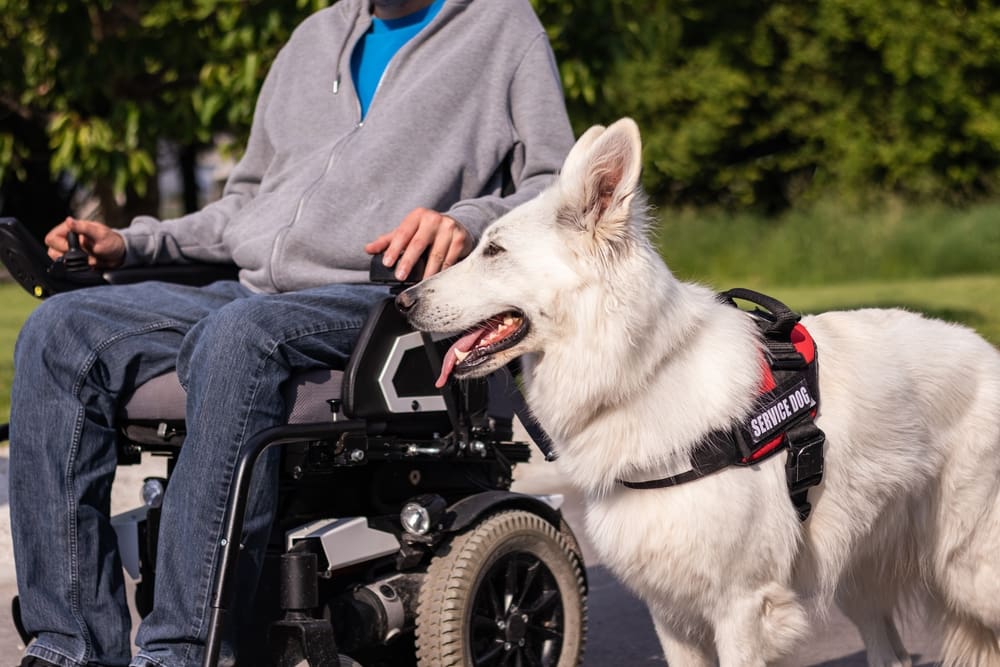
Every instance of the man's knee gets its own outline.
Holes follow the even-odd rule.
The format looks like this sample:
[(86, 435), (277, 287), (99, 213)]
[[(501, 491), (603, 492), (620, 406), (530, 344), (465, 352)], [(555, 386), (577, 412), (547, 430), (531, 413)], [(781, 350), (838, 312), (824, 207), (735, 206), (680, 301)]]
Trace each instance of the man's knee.
[(113, 288), (100, 287), (54, 295), (41, 303), (30, 315), (19, 333), (15, 348), (15, 359), (19, 368), (32, 368), (32, 361), (40, 360), (51, 373), (60, 370), (76, 373), (86, 364), (98, 357), (125, 355), (133, 355), (148, 343), (149, 334), (173, 328), (172, 321), (165, 319), (158, 320), (147, 310), (142, 310), (130, 299), (118, 299)]
[(182, 384), (188, 389), (193, 375), (211, 375), (218, 372), (248, 376), (258, 371), (264, 361), (271, 356), (279, 343), (280, 334), (276, 334), (277, 328), (261, 310), (247, 303), (250, 299), (241, 299), (225, 305), (201, 320), (186, 333), (177, 356), (177, 371)]
[(241, 373), (256, 373), (266, 363), (289, 369), (321, 363), (342, 363), (348, 354), (363, 320), (357, 314), (348, 321), (311, 303), (301, 303), (289, 298), (243, 298), (227, 304), (199, 322), (185, 337), (178, 359), (178, 371), (185, 386), (192, 371), (201, 371), (209, 367)]
[(273, 311), (269, 313), (259, 304), (255, 304), (252, 299), (240, 299), (225, 305), (198, 322), (185, 337), (185, 346), (193, 351), (202, 350), (213, 356), (224, 355), (228, 352), (242, 352), (252, 348), (263, 350), (271, 349), (280, 335), (281, 326)]
[(51, 297), (40, 304), (29, 316), (19, 332), (15, 347), (15, 358), (25, 355), (44, 351), (54, 345), (67, 344), (74, 338), (74, 332), (81, 331), (81, 323), (77, 321), (80, 311), (74, 302), (68, 298), (71, 294), (65, 293)]

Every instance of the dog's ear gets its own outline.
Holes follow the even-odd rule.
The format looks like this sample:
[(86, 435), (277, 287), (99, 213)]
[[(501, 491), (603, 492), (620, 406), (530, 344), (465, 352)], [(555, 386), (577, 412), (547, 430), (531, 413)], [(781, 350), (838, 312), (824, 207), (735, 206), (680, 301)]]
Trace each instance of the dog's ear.
[(606, 128), (601, 125), (594, 125), (584, 132), (575, 143), (564, 161), (560, 174), (563, 181), (580, 181), (583, 177), (583, 170), (587, 161), (588, 152), (599, 136), (605, 132)]
[(560, 224), (582, 231), (588, 231), (599, 239), (612, 241), (629, 237), (630, 206), (638, 190), (641, 171), (641, 141), (637, 125), (631, 118), (623, 118), (605, 129), (598, 126), (590, 129), (580, 138), (567, 157), (560, 178), (562, 197), (558, 219)]

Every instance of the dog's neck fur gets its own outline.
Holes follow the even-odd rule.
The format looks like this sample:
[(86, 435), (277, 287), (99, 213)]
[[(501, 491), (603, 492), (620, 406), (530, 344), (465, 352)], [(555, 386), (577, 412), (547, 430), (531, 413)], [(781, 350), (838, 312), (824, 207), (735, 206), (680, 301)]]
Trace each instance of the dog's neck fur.
[[(688, 454), (704, 435), (743, 417), (752, 404), (760, 381), (760, 340), (751, 320), (732, 307), (724, 304), (709, 289), (677, 280), (648, 244), (642, 243), (629, 258), (616, 263), (616, 273), (601, 287), (585, 288), (569, 307), (600, 310), (602, 317), (581, 319), (600, 323), (601, 330), (567, 330), (558, 342), (525, 359), (527, 398), (537, 418), (555, 442), (563, 468), (578, 486), (598, 496), (612, 491), (617, 479), (650, 479), (690, 469)], [(620, 418), (613, 429), (603, 415), (610, 409), (630, 411), (634, 426), (622, 431)], [(614, 458), (595, 464), (593, 451), (614, 451)], [(639, 293), (613, 287), (646, 283), (647, 288)], [(616, 441), (617, 448), (589, 446), (598, 439)], [(673, 396), (669, 405), (656, 404), (652, 396)], [(653, 391), (653, 387), (670, 387), (667, 391)], [(708, 415), (695, 420), (691, 415)], [(573, 387), (571, 396), (564, 388)]]

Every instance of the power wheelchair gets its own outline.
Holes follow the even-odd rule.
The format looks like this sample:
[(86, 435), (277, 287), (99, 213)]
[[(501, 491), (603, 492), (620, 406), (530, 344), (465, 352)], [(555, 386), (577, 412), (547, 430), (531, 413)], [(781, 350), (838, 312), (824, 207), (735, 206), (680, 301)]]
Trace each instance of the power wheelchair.
[[(267, 448), (280, 447), (282, 460), (278, 510), (253, 611), (253, 629), (239, 633), (240, 665), (335, 667), (359, 666), (534, 665), (561, 667), (580, 664), (585, 640), (587, 583), (580, 547), (560, 511), (561, 497), (524, 495), (510, 491), (514, 465), (529, 460), (530, 444), (513, 439), (511, 415), (516, 412), (542, 451), (549, 451), (546, 437), (529, 416), (509, 370), (483, 381), (450, 383), (441, 391), (433, 386), (447, 342), (411, 330), (389, 296), (373, 308), (346, 368), (307, 372), (291, 378), (283, 390), (289, 423), (253, 435), (237, 467), (225, 518), (225, 535), (212, 595), (212, 614), (204, 666), (215, 667), (231, 611), (243, 516), (253, 464)], [(140, 616), (152, 609), (160, 499), (184, 440), (184, 394), (173, 372), (140, 386), (121, 411), (118, 465), (138, 464), (142, 452), (167, 458), (167, 477), (146, 479), (141, 508), (113, 517), (124, 569), (136, 581), (135, 604)], [(217, 265), (144, 267), (98, 273), (87, 266), (85, 254), (76, 247), (54, 263), (17, 220), (0, 218), (0, 259), (16, 280), (36, 298), (93, 285), (153, 279), (196, 284), (235, 278), (235, 267)], [(391, 293), (410, 283), (397, 281), (374, 259), (371, 280), (391, 285)], [(13, 616), (26, 643), (31, 639), (22, 631), (16, 597)]]

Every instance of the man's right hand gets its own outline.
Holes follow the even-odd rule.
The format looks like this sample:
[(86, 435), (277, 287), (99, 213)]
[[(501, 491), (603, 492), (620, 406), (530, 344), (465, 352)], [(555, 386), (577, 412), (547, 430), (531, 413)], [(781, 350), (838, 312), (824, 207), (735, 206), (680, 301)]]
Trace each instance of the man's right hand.
[(75, 232), (79, 239), (81, 249), (87, 253), (89, 264), (93, 267), (103, 269), (112, 269), (121, 266), (124, 260), (126, 247), (122, 236), (103, 223), (67, 217), (64, 221), (52, 229), (44, 238), (49, 257), (55, 260), (64, 255), (69, 248), (67, 236), (70, 231)]

